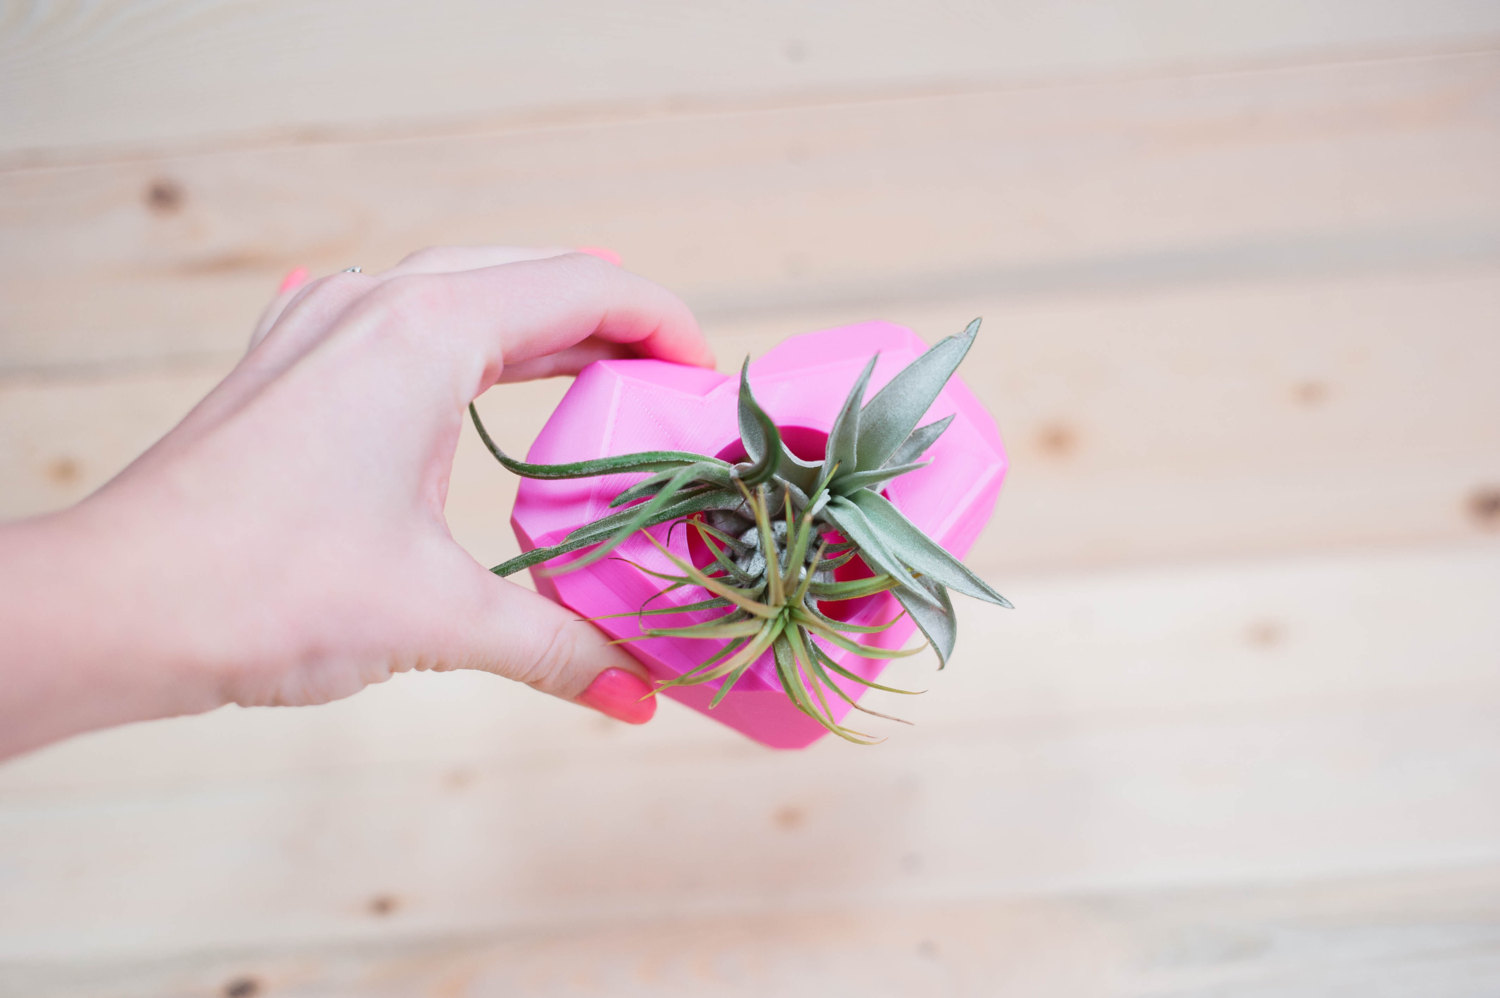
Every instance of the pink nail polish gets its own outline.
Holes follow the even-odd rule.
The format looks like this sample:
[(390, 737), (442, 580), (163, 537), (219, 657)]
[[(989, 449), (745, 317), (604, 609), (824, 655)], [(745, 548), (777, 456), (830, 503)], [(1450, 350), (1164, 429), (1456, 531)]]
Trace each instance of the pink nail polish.
[(584, 692), (577, 697), (576, 701), (618, 720), (633, 724), (643, 724), (652, 718), (656, 710), (655, 696), (648, 696), (652, 687), (644, 680), (632, 673), (620, 668), (610, 668), (599, 674)]
[(307, 268), (299, 266), (293, 269), (285, 276), (278, 289), (278, 294), (285, 293), (295, 289), (305, 283), (309, 275)]
[(621, 256), (616, 252), (608, 248), (591, 246), (581, 246), (576, 248), (576, 252), (597, 257), (617, 266), (621, 265)]

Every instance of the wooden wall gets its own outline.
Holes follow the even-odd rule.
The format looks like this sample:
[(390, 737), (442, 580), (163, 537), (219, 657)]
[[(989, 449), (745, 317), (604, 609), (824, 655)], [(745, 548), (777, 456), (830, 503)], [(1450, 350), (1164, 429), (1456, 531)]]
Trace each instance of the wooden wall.
[[(725, 365), (800, 331), (878, 316), (936, 338), (983, 314), (986, 327), (962, 373), (999, 419), (1015, 464), (996, 518), (970, 561), (1021, 609), (962, 606), (965, 638), (950, 670), (903, 664), (901, 675), (931, 689), (884, 746), (771, 754), (669, 703), (647, 729), (626, 728), (485, 676), (407, 676), (328, 708), (218, 713), (92, 735), (0, 768), (0, 994), (29, 996), (535, 994), (1493, 995), (1500, 992), (1500, 94), (1500, 4), (1467, 0), (978, 3), (530, 4), (154, 1), (0, 4), (0, 516), (19, 517), (76, 501), (163, 433), (234, 361), (262, 304), (291, 266), (380, 268), (422, 244), (490, 242), (609, 246), (694, 305)], [(516, 550), (505, 521), (514, 483), (465, 438), (449, 503), (454, 534), (487, 563)], [(513, 441), (530, 440), (565, 386), (551, 381), (492, 392), (482, 404)]]

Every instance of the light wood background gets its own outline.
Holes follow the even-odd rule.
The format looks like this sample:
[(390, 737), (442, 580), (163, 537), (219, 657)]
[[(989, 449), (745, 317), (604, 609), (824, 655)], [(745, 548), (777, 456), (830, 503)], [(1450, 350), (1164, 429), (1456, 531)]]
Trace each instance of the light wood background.
[[(931, 688), (884, 746), (772, 754), (671, 703), (638, 731), (485, 676), (408, 676), (323, 709), (222, 712), (86, 736), (0, 767), (0, 994), (20, 996), (650, 995), (1489, 996), (1500, 994), (1500, 4), (1489, 0), (1123, 0), (1119, 3), (479, 3), (105, 1), (0, 3), (0, 516), (21, 516), (76, 501), (166, 430), (233, 362), (261, 305), (290, 266), (378, 268), (427, 243), (604, 244), (693, 304), (726, 364), (799, 331), (879, 316), (936, 339), (982, 313), (986, 328), (962, 373), (998, 417), (1015, 463), (997, 517), (970, 561), (1019, 605), (1013, 614), (966, 603), (960, 652), (946, 673), (903, 663), (901, 677)], [(464, 439), (448, 511), (456, 535), (486, 563), (515, 550), (505, 522), (514, 483)], [(531, 439), (565, 386), (543, 382), (490, 394), (483, 404), (513, 442)]]

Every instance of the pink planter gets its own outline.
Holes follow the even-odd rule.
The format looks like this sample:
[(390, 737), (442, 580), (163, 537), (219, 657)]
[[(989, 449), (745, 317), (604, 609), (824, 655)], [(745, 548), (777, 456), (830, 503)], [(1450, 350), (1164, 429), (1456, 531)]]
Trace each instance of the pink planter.
[[(563, 463), (646, 450), (669, 449), (738, 458), (737, 377), (647, 359), (597, 362), (580, 374), (528, 453), (530, 463)], [(750, 381), (758, 400), (797, 448), (799, 438), (814, 444), (827, 434), (849, 389), (872, 354), (879, 352), (867, 399), (926, 349), (910, 330), (884, 322), (870, 322), (792, 337), (750, 365)], [(956, 375), (943, 390), (922, 423), (956, 413), (954, 422), (925, 455), (932, 465), (893, 480), (884, 493), (921, 529), (959, 558), (966, 554), (993, 510), (1007, 465), (1002, 444), (992, 419)], [(801, 749), (829, 732), (796, 708), (780, 687), (769, 652), (748, 670), (721, 704), (709, 711), (718, 683), (669, 688), (663, 693), (771, 747)], [(673, 566), (641, 536), (624, 541), (615, 554), (578, 571), (554, 576), (532, 568), (537, 589), (585, 617), (636, 611), (664, 585), (628, 562), (668, 573)], [(609, 512), (609, 501), (643, 475), (521, 482), (511, 523), (524, 550), (554, 544), (577, 527)], [(702, 639), (652, 638), (624, 645), (659, 679), (673, 678), (694, 668), (719, 646)], [(874, 680), (887, 665), (878, 649), (901, 647), (915, 628), (905, 616), (884, 633), (861, 636), (872, 658), (831, 647), (828, 652), (848, 670)], [(861, 625), (890, 621), (902, 611), (893, 597), (886, 593), (826, 609), (852, 611), (849, 621)], [(598, 621), (599, 626), (615, 638), (639, 635), (642, 619), (632, 615)], [(689, 558), (686, 529), (650, 528), (680, 557)], [(702, 591), (683, 588), (653, 601), (652, 606), (683, 605), (703, 599)], [(714, 617), (711, 611), (649, 618), (653, 626), (676, 626)], [(837, 677), (842, 689), (858, 700), (866, 687)], [(837, 698), (830, 698), (836, 720), (852, 709)]]

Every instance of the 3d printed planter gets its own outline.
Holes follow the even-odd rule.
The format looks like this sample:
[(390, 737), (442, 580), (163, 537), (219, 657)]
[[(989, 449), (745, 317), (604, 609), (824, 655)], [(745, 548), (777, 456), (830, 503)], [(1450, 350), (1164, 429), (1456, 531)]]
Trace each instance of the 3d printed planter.
[[(558, 464), (647, 450), (685, 451), (741, 459), (736, 377), (650, 360), (596, 362), (578, 377), (530, 450), (527, 460), (534, 464)], [(871, 322), (792, 337), (749, 366), (756, 397), (799, 457), (817, 459), (847, 394), (872, 355), (879, 354), (867, 391), (872, 395), (927, 349), (911, 331), (888, 323)], [(992, 419), (956, 376), (944, 386), (922, 422), (954, 416), (952, 424), (924, 454), (930, 465), (891, 480), (880, 492), (913, 523), (957, 558), (966, 554), (994, 507), (1006, 468), (1005, 453)], [(657, 596), (664, 583), (642, 569), (673, 573), (671, 561), (639, 534), (627, 540), (609, 557), (572, 572), (552, 575), (543, 566), (532, 569), (537, 588), (619, 638), (637, 638), (648, 623), (633, 612), (644, 607), (682, 606), (702, 600), (704, 593), (683, 588)], [(662, 692), (771, 747), (800, 749), (828, 733), (827, 728), (794, 706), (779, 681), (769, 652), (749, 668), (723, 702), (709, 710), (720, 683), (667, 688)], [(610, 502), (643, 475), (615, 475), (561, 480), (522, 480), (511, 521), (524, 550), (557, 544), (573, 530), (611, 512)], [(840, 648), (825, 649), (838, 665), (873, 681), (886, 666), (880, 650), (897, 648), (911, 636), (915, 626), (888, 592), (825, 606), (824, 612), (858, 626), (895, 622), (887, 631), (859, 636), (868, 657)], [(626, 645), (657, 679), (668, 680), (693, 670), (715, 649), (704, 639), (650, 637)], [(662, 524), (648, 530), (680, 558), (702, 560), (702, 552), (690, 550), (687, 530)], [(674, 625), (712, 619), (713, 612), (697, 611), (669, 617)], [(836, 676), (833, 681), (854, 700), (865, 692), (865, 686)], [(841, 699), (831, 699), (835, 720), (852, 708)]]

